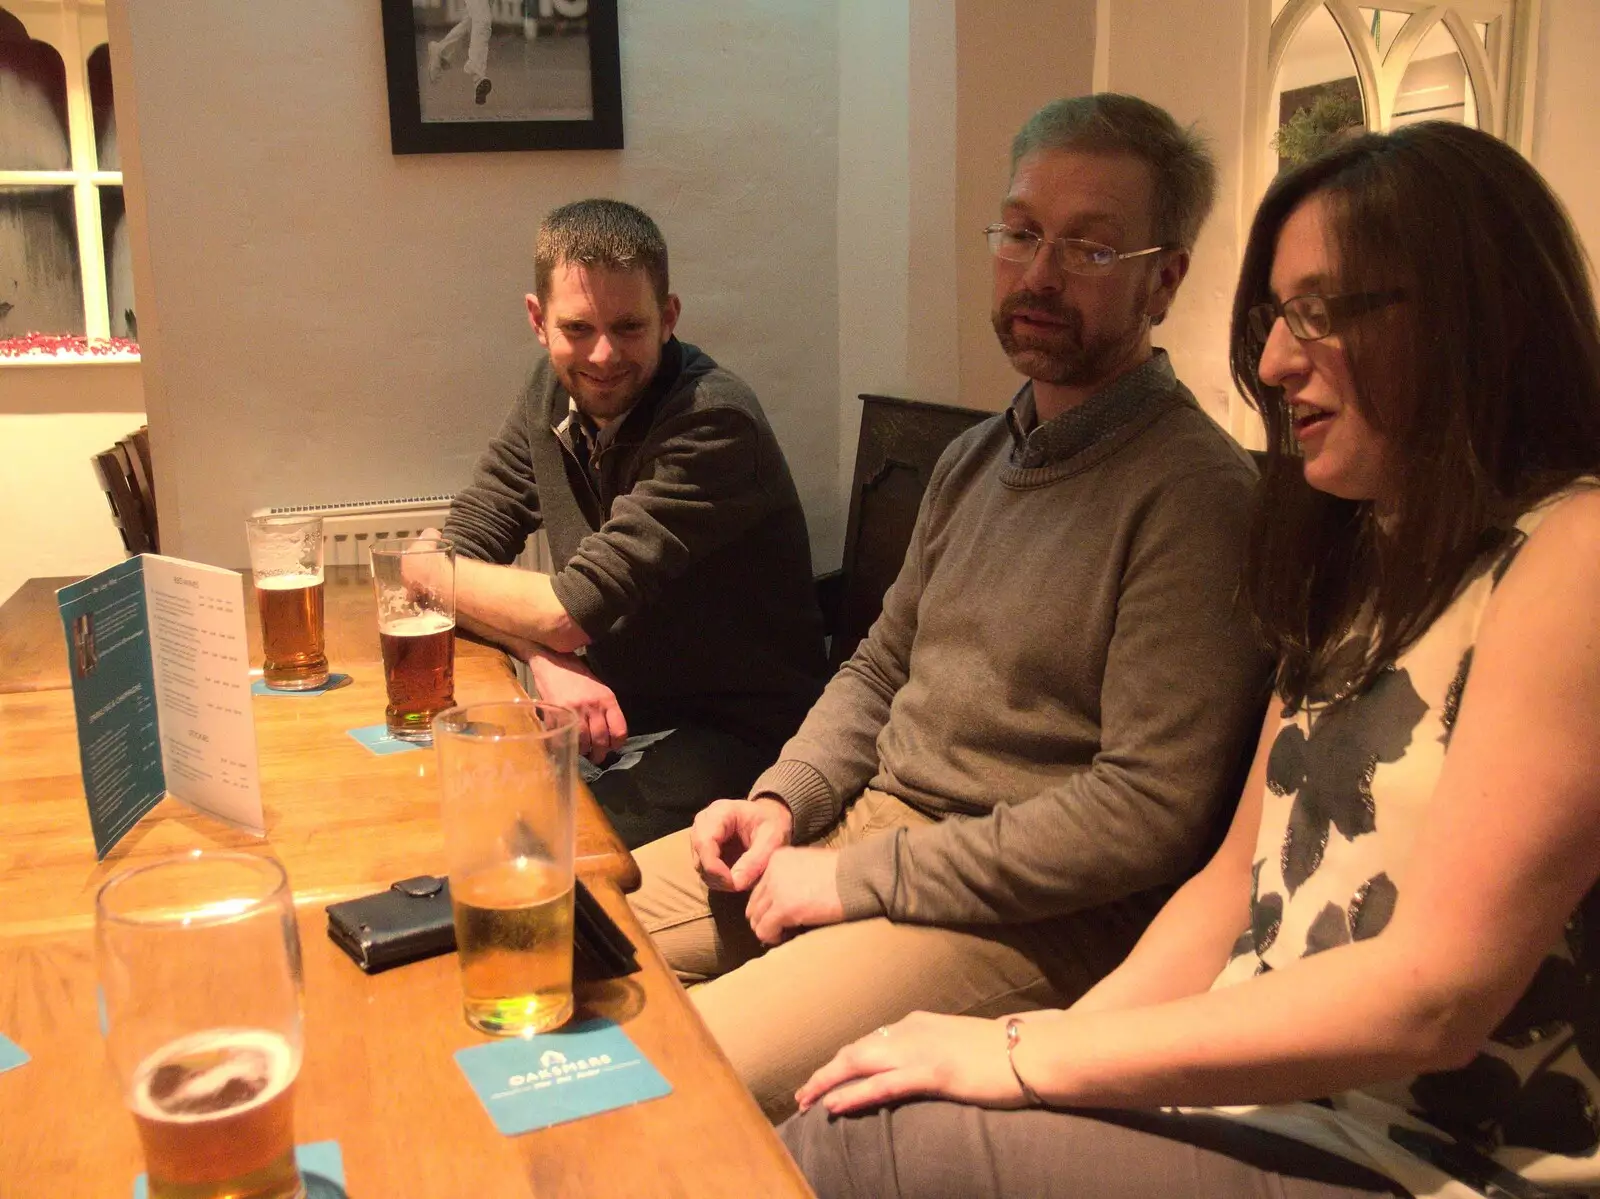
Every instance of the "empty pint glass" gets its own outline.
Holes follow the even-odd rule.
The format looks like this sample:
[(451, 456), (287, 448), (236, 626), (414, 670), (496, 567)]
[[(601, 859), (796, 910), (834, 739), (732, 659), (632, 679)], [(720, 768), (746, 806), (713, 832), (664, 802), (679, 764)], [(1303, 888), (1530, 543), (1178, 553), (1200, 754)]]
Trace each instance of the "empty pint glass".
[(264, 653), (263, 674), (266, 686), (281, 690), (310, 690), (326, 684), (329, 674), (324, 637), (324, 550), (320, 516), (254, 516), (247, 521), (247, 536), (261, 626)]
[(454, 703), (455, 560), (453, 542), (441, 539), (375, 542), (370, 552), (388, 699), (385, 722), (392, 737), (414, 742), (430, 742), (434, 716)]
[(107, 1048), (143, 1145), (151, 1199), (299, 1199), (305, 1192), (294, 1158), (293, 1095), (302, 1054), (300, 949), (290, 889), (281, 865), (269, 858), (240, 853), (196, 851), (127, 870), (103, 885), (96, 902), (96, 948)]
[(461, 706), (438, 715), (434, 725), (449, 879), (463, 989), (466, 1021), (489, 1034), (511, 1036), (545, 1031), (563, 1024), (572, 1013), (574, 789), (578, 719), (571, 710), (531, 700)]

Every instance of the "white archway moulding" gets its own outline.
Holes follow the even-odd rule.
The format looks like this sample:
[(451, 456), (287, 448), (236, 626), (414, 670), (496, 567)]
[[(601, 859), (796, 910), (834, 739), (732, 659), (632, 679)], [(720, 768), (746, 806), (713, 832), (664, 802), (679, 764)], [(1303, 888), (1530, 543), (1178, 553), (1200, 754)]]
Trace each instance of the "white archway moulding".
[[(1406, 21), (1385, 52), (1380, 50), (1358, 5), (1351, 0), (1288, 0), (1274, 20), (1264, 4), (1255, 13), (1271, 24), (1257, 86), (1250, 90), (1262, 107), (1269, 103), (1283, 62), (1301, 26), (1319, 9), (1326, 9), (1344, 37), (1353, 59), (1369, 129), (1385, 132), (1392, 124), (1397, 94), (1414, 53), (1437, 24), (1445, 26), (1461, 55), (1476, 105), (1476, 126), (1514, 145), (1526, 155), (1531, 149), (1534, 61), (1539, 0), (1452, 0), (1448, 3), (1429, 3), (1424, 0), (1377, 0), (1371, 7), (1406, 14)], [(1265, 137), (1276, 125), (1274, 115), (1262, 111), (1252, 124), (1260, 134), (1255, 152), (1245, 157), (1254, 170), (1252, 186), (1246, 189), (1246, 202), (1252, 210), (1277, 167)], [(1480, 40), (1476, 24), (1487, 26), (1487, 36)]]

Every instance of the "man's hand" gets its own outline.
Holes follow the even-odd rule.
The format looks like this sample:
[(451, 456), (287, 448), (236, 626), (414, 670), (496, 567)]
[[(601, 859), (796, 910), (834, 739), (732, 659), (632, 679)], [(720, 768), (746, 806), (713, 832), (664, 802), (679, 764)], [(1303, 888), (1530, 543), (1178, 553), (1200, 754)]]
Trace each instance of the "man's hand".
[(579, 715), (579, 751), (598, 765), (611, 752), (620, 748), (627, 734), (627, 726), (614, 692), (589, 671), (577, 656), (534, 649), (527, 659), (535, 686), (541, 700), (572, 709)]
[[(400, 559), (401, 580), (405, 586), (408, 599), (436, 608), (445, 590), (447, 563), (439, 555), (418, 555), (408, 554)], [(426, 528), (415, 538), (406, 543), (407, 548), (417, 548), (421, 542), (443, 539), (438, 529)]]
[(760, 880), (774, 852), (789, 843), (792, 833), (793, 817), (787, 805), (774, 797), (760, 797), (753, 800), (718, 799), (697, 814), (691, 829), (691, 845), (698, 872), (711, 890), (744, 892)]
[(840, 922), (844, 917), (837, 881), (837, 850), (785, 847), (773, 853), (746, 909), (747, 920), (759, 940), (766, 945), (778, 945), (787, 931), (805, 927), (814, 927)]

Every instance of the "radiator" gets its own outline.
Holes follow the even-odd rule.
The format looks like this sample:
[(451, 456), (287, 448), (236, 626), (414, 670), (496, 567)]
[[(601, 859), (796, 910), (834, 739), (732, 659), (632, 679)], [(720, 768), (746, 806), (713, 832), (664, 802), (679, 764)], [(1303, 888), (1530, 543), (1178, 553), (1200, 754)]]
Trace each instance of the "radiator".
[[(325, 564), (368, 566), (370, 545), (376, 541), (414, 537), (429, 528), (442, 529), (447, 518), (452, 497), (448, 495), (426, 495), (414, 497), (319, 505), (277, 506), (260, 509), (253, 515), (316, 515), (322, 517)], [(545, 534), (541, 529), (528, 543), (517, 563), (524, 568), (548, 572), (552, 569)]]

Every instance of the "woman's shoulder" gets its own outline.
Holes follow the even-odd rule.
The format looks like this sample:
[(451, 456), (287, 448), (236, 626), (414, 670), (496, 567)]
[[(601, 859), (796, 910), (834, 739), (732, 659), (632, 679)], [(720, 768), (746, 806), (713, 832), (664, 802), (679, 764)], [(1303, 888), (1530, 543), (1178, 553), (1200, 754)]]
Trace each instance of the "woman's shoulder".
[(1578, 479), (1530, 507), (1516, 522), (1505, 545), (1498, 554), (1492, 570), (1494, 585), (1498, 585), (1536, 534), (1541, 550), (1539, 558), (1555, 561), (1565, 553), (1595, 557), (1600, 545), (1600, 478), (1591, 476)]
[(1594, 522), (1600, 521), (1600, 476), (1591, 475), (1578, 478), (1530, 507), (1517, 522), (1517, 527), (1529, 534), (1535, 529), (1555, 519), (1556, 527), (1571, 531), (1594, 527)]

